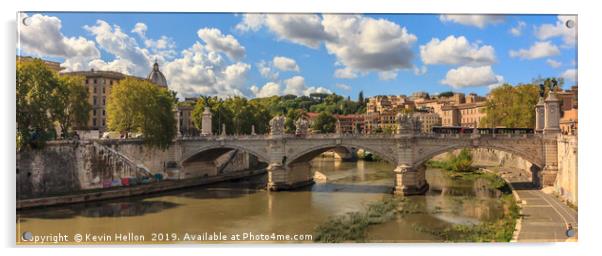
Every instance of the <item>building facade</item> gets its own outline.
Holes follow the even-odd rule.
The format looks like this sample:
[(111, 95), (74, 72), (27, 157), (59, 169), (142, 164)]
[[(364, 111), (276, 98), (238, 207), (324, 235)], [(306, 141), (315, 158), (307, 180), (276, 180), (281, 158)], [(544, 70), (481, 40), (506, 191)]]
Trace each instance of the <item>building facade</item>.
[(451, 126), (474, 127), (481, 127), (481, 121), (486, 116), (485, 112), (486, 102), (484, 101), (473, 103), (468, 103), (453, 105), (446, 105), (442, 107), (442, 126)]
[[(110, 94), (112, 86), (116, 85), (120, 81), (127, 77), (132, 77), (137, 79), (144, 80), (144, 78), (126, 75), (119, 72), (109, 71), (101, 71), (92, 69), (89, 71), (78, 71), (61, 73), (62, 75), (83, 76), (84, 78), (84, 86), (88, 89), (89, 95), (88, 101), (92, 107), (87, 125), (87, 129), (94, 130), (99, 130), (101, 133), (107, 130), (107, 115), (106, 111), (107, 99)], [(161, 72), (157, 63), (154, 63), (153, 70), (149, 73), (148, 80), (158, 85), (159, 86), (167, 88), (167, 83), (164, 76)]]
[(441, 118), (438, 114), (434, 113), (424, 112), (418, 112), (414, 113), (414, 115), (420, 122), (421, 128), (421, 132), (424, 133), (431, 133), (434, 126), (441, 126)]

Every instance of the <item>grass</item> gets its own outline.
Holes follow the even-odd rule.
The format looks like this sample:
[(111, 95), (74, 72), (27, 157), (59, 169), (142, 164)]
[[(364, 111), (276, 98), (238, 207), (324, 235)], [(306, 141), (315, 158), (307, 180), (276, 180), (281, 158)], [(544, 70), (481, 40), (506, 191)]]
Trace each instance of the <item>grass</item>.
[(367, 228), (371, 225), (383, 223), (393, 218), (398, 214), (403, 214), (408, 213), (413, 209), (410, 207), (403, 207), (408, 205), (406, 200), (403, 198), (386, 197), (380, 201), (369, 204), (365, 210), (361, 212), (351, 212), (343, 215), (332, 217), (315, 228), (314, 233), (314, 241), (326, 243), (335, 243), (355, 241), (356, 242), (365, 242)]

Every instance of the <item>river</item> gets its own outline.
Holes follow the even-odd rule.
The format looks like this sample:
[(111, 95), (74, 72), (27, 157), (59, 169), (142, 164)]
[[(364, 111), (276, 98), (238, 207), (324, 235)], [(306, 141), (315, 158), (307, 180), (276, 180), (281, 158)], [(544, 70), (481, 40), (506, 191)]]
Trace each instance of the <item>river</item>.
[[(232, 242), (233, 235), (258, 234), (297, 235), (312, 234), (315, 227), (330, 217), (364, 209), (368, 203), (380, 200), (392, 192), (394, 166), (383, 162), (370, 162), (364, 161), (350, 162), (318, 157), (312, 161), (313, 169), (326, 175), (327, 180), (302, 189), (291, 191), (271, 192), (263, 190), (266, 180), (266, 175), (241, 180), (147, 196), (91, 203), (17, 211), (17, 237), (27, 231), (35, 235), (66, 235), (72, 238), (76, 234), (90, 234), (111, 239), (102, 242), (117, 243), (114, 234), (132, 234), (138, 237), (144, 236), (143, 243), (188, 243), (197, 241), (184, 240), (184, 236), (206, 239), (215, 232), (228, 237), (225, 242)], [(475, 224), (481, 221), (500, 218), (501, 208), (498, 191), (489, 189), (480, 181), (464, 181), (452, 180), (437, 169), (428, 169), (426, 173), (430, 188), (426, 195), (409, 197), (419, 209), (416, 213), (397, 218), (382, 224), (370, 226), (367, 236), (369, 242), (435, 242), (441, 239), (416, 230), (415, 226), (419, 225), (433, 229), (442, 229), (454, 224)], [(282, 242), (310, 242), (306, 241), (277, 241)], [(265, 238), (255, 237), (263, 242)]]

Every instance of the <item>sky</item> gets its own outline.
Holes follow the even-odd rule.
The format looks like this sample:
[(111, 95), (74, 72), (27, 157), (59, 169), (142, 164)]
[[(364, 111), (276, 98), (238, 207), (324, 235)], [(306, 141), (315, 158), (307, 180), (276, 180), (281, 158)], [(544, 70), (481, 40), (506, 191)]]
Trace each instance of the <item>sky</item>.
[(529, 83), (539, 77), (563, 77), (567, 87), (577, 83), (577, 16), (555, 15), (446, 15), (424, 14), (419, 15), (399, 14), (384, 15), (364, 14), (246, 14), (224, 13), (51, 13), (23, 13), (19, 15), (17, 54), (61, 62), (66, 71), (89, 70), (110, 70), (143, 77), (149, 73), (153, 63), (157, 61), (168, 82), (169, 88), (177, 92), (179, 97), (193, 97), (201, 95), (260, 97), (289, 94), (304, 95), (315, 92), (335, 93), (355, 99), (362, 90), (365, 96), (411, 94), (420, 90), (433, 94), (447, 91), (484, 94), (504, 83), (516, 84)]

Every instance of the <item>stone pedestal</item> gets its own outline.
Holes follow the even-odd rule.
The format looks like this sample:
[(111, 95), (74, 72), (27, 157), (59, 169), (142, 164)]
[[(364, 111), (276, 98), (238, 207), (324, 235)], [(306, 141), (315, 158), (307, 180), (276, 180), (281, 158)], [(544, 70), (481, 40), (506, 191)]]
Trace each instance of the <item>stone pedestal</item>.
[(309, 185), (314, 184), (313, 176), (311, 172), (311, 165), (308, 163), (291, 163), (287, 168), (278, 163), (272, 163), (267, 167), (268, 175), (268, 180), (267, 189), (273, 191), (288, 190), (297, 188)]
[(560, 120), (560, 110), (559, 103), (560, 105), (560, 100), (556, 98), (555, 93), (550, 92), (548, 96), (544, 101), (545, 123), (543, 131), (544, 134), (556, 134), (560, 133), (560, 128), (559, 124)]
[(206, 136), (208, 135), (212, 135), (212, 114), (210, 111), (208, 106), (206, 106), (202, 115), (201, 134)]
[(542, 187), (549, 186), (554, 186), (558, 172), (558, 168), (556, 167), (550, 167), (546, 166), (539, 174), (539, 183)]
[(423, 167), (415, 168), (409, 165), (403, 164), (400, 165), (394, 170), (395, 174), (395, 185), (394, 194), (397, 195), (407, 196), (412, 195), (420, 195), (426, 193), (428, 190), (429, 186), (425, 178), (425, 168)]

